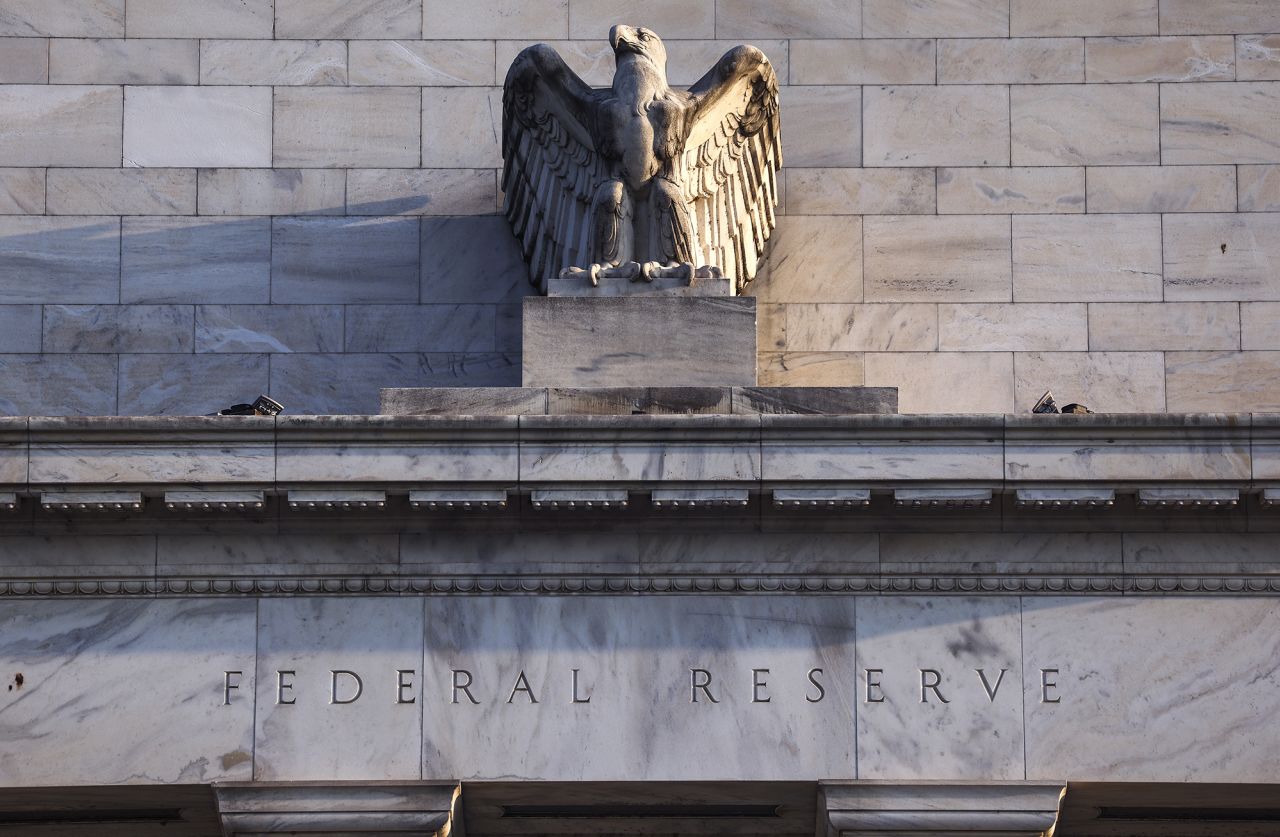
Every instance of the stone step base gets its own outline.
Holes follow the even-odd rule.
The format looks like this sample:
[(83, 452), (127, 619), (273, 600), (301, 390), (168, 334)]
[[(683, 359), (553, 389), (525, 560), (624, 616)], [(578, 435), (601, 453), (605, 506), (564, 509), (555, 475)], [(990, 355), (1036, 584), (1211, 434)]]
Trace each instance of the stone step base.
[(756, 300), (751, 297), (710, 297), (622, 296), (618, 297), (528, 297), (524, 299), (523, 324), (522, 384), (527, 387), (706, 386), (732, 385), (749, 386), (756, 384)]
[(447, 388), (397, 388), (381, 390), (381, 413), (388, 415), (614, 415), (643, 414), (811, 414), (820, 415), (897, 414), (898, 390), (891, 387), (723, 387)]

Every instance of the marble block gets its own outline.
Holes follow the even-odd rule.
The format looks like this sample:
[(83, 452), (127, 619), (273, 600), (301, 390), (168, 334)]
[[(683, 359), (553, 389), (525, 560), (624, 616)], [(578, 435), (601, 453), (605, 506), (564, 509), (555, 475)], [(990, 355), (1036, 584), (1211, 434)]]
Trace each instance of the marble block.
[(1003, 446), (997, 438), (1004, 422), (1002, 416), (930, 416), (933, 430), (925, 430), (918, 419), (905, 416), (862, 416), (762, 417), (764, 437), (761, 448), (761, 466), (764, 479), (777, 482), (800, 481), (834, 481), (864, 484), (892, 480), (998, 480), (1002, 478)]
[(46, 193), (45, 170), (41, 168), (17, 167), (0, 168), (0, 215), (18, 215), (43, 214), (46, 206)]
[(754, 298), (632, 297), (607, 298), (528, 297), (524, 302), (523, 339), (523, 385), (530, 387), (645, 386), (750, 386), (756, 384), (756, 304)]
[(299, 488), (342, 482), (411, 482), (422, 484), (441, 482), (515, 482), (519, 474), (515, 438), (516, 417), (371, 417), (345, 416), (281, 416), (278, 420), (276, 478)]
[(1234, 81), (1236, 77), (1235, 40), (1228, 36), (1199, 37), (1127, 38), (1095, 38), (1088, 43), (1086, 71), (1090, 82), (1159, 82)]
[(1163, 428), (1144, 432), (1138, 429), (1149, 419), (1142, 415), (1024, 415), (1005, 417), (1004, 467), (1008, 481), (1026, 484), (1080, 480), (1119, 482), (1241, 481), (1250, 479), (1251, 462), (1247, 416), (1193, 415), (1170, 417)]
[(1026, 214), (1083, 213), (1085, 208), (1086, 185), (1084, 167), (1059, 167), (975, 168), (942, 168), (937, 171), (938, 211), (942, 214)]
[(545, 414), (547, 410), (547, 390), (511, 387), (427, 387), (423, 388), (382, 388), (380, 395), (380, 413), (387, 415), (506, 415)]
[(645, 415), (860, 414), (889, 414), (897, 412), (897, 390), (891, 387), (655, 387), (505, 388), (499, 387), (382, 389), (381, 413), (391, 415)]
[(273, 0), (130, 0), (128, 11), (128, 36), (134, 38), (231, 38), (272, 39), (274, 21)]
[(125, 0), (82, 0), (78, 2), (65, 2), (51, 3), (46, 0), (7, 0), (0, 10), (0, 36), (24, 36), (37, 35), (61, 37), (123, 37), (125, 33)]
[[(423, 690), (423, 776), (430, 779), (495, 778), (537, 780), (750, 780), (852, 777), (854, 772), (853, 603), (847, 598), (615, 598), (536, 597), (428, 599)], [(582, 746), (588, 741), (609, 741), (606, 747)], [(470, 697), (454, 684), (470, 682)]]
[[(171, 601), (140, 600), (6, 602), (0, 605), (0, 668), (13, 687), (0, 692), (0, 782), (9, 787), (80, 784), (197, 784), (250, 780), (253, 756), (253, 668), (255, 645), (254, 602), (235, 600)], [(244, 673), (229, 705), (224, 705), (223, 674), (226, 670)]]
[(893, 414), (897, 412), (898, 394), (895, 387), (844, 387), (795, 386), (791, 387), (734, 387), (732, 394), (734, 414), (800, 414), (823, 415), (877, 414)]
[(554, 276), (547, 280), (547, 295), (555, 297), (614, 297), (635, 294), (642, 288), (643, 292), (637, 295), (659, 294), (673, 296), (704, 297), (726, 297), (733, 296), (731, 281), (725, 277), (700, 279), (691, 284), (682, 278), (668, 277), (656, 278), (647, 284), (620, 277), (601, 277), (597, 286), (592, 286), (586, 278)]
[(45, 38), (18, 38), (6, 37), (0, 39), (0, 84), (45, 84), (49, 78), (49, 40)]
[(771, 38), (858, 38), (861, 34), (860, 18), (855, 4), (849, 0), (821, 0), (817, 2), (780, 2), (776, 0), (717, 0), (715, 17), (716, 33), (720, 38), (748, 39)]
[(521, 39), (526, 43), (538, 40), (568, 37), (569, 4), (567, 0), (423, 0), (423, 33), (427, 39), (456, 39), (479, 38)]
[(0, 85), (0, 123), (6, 127), (0, 138), (0, 157), (6, 166), (118, 166), (121, 161), (121, 114), (123, 106), (122, 89), (114, 86), (40, 85)]
[[(1011, 89), (1012, 163), (1017, 166), (1156, 164), (1161, 162), (1160, 100), (1156, 84), (1089, 84), (1085, 85), (1016, 85)], [(1166, 144), (1164, 163), (1170, 163)]]
[(864, 96), (865, 166), (1007, 166), (1010, 162), (1009, 128), (1010, 124), (1009, 100), (1005, 88), (982, 85), (867, 87)]
[(1009, 4), (998, 0), (915, 0), (911, 2), (896, 0), (863, 0), (863, 36), (869, 38), (902, 37), (1002, 37), (1008, 34), (1009, 22)]
[[(423, 699), (408, 700), (421, 688), (420, 666), (423, 637), (423, 603), (417, 599), (299, 599), (262, 600), (259, 606), (254, 780), (281, 781), (419, 778)], [(402, 682), (413, 682), (414, 688), (401, 689)]]
[[(1274, 662), (1280, 654), (1280, 612), (1266, 599), (1143, 598), (1079, 599), (1024, 600), (1025, 666), (1035, 676), (1026, 678), (1026, 779), (1069, 776), (1076, 781), (1273, 782), (1280, 773), (1280, 755), (1273, 735), (1261, 720), (1280, 712), (1280, 680)], [(1042, 668), (1050, 668), (1049, 678), (1059, 684), (1045, 699), (1040, 676)]]
[[(125, 485), (170, 482), (196, 485), (263, 482), (272, 479), (275, 454), (273, 447), (273, 423), (269, 418), (152, 416), (138, 419), (111, 417), (67, 418), (38, 418), (31, 420), (32, 439), (29, 478), (33, 484)], [(129, 438), (130, 432), (163, 434), (163, 441), (144, 441), (146, 436)]]
[(195, 85), (199, 83), (199, 48), (198, 41), (163, 39), (53, 39), (49, 49), (49, 82), (55, 84)]
[(1069, 4), (1055, 0), (1010, 0), (1010, 34), (1014, 36), (1122, 36), (1155, 35), (1159, 31), (1158, 0), (1073, 0)]
[(75, 169), (49, 169), (47, 185), (48, 213), (58, 215), (187, 215), (195, 213), (197, 184), (195, 171), (182, 169), (144, 168), (100, 169), (86, 168)]
[(1078, 38), (1027, 38), (1009, 39), (1001, 37), (985, 39), (944, 39), (939, 42), (938, 63), (938, 81), (942, 84), (979, 84), (1062, 83), (1083, 82), (1085, 78), (1085, 52), (1083, 40)]
[(731, 389), (724, 387), (677, 387), (667, 388), (651, 387), (614, 387), (610, 388), (554, 388), (547, 391), (547, 415), (617, 415), (640, 414), (732, 414)]
[(120, 301), (121, 242), (119, 221), (115, 218), (22, 216), (18, 217), (0, 217), (0, 304), (115, 303)]
[[(496, 84), (493, 41), (443, 41), (437, 40), (415, 41), (357, 40), (349, 42), (350, 79), (353, 85), (387, 86), (406, 85), (439, 86)], [(514, 53), (504, 62), (498, 61), (504, 72), (514, 58)]]
[(202, 40), (200, 48), (200, 81), (205, 84), (275, 85), (286, 86), (309, 85), (344, 85), (347, 80), (347, 50), (345, 42), (334, 40), (287, 40), (275, 41), (253, 40)]
[(196, 87), (132, 86), (127, 89), (124, 104), (124, 164), (128, 167), (270, 167), (272, 163), (272, 89), (267, 87)]
[[(521, 416), (519, 479), (536, 486), (570, 483), (574, 485), (667, 482), (753, 482), (760, 479), (759, 418), (754, 416), (582, 416), (570, 418), (562, 416)], [(690, 438), (688, 430), (697, 430), (697, 438)]]
[(860, 779), (967, 779), (1010, 780), (1023, 778), (1023, 712), (1020, 607), (1016, 599), (871, 597), (857, 603), (857, 650), (859, 683), (858, 724), (858, 773)]
[(201, 215), (325, 215), (342, 214), (345, 203), (346, 172), (317, 169), (276, 169), (203, 169), (198, 172), (198, 208)]
[(330, 168), (382, 167), (416, 167), (420, 161), (420, 92), (415, 88), (393, 88), (289, 87), (276, 89), (273, 109), (268, 113), (274, 113), (273, 164), (279, 166)]
[(422, 0), (277, 0), (275, 6), (275, 37), (282, 39), (315, 38), (341, 38), (345, 39), (394, 38), (418, 39), (422, 34)]
[(1203, 164), (1280, 164), (1280, 139), (1274, 129), (1274, 115), (1280, 96), (1274, 85), (1266, 82), (1210, 83), (1165, 85), (1159, 101), (1162, 157), (1161, 162), (1166, 165)]

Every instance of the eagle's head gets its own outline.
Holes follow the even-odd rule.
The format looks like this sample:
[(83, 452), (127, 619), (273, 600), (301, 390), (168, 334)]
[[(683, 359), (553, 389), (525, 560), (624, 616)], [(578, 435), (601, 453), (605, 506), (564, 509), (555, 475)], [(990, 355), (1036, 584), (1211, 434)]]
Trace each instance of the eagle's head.
[(622, 25), (614, 25), (610, 32), (610, 43), (619, 62), (628, 52), (648, 59), (657, 67), (665, 71), (667, 56), (664, 44), (657, 34), (648, 28)]

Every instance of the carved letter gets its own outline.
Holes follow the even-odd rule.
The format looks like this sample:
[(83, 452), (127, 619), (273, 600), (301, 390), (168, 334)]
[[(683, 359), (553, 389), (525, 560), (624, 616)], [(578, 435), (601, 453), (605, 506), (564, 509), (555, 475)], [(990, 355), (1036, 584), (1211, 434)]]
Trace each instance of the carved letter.
[(813, 668), (808, 673), (808, 681), (818, 690), (818, 694), (816, 698), (806, 694), (806, 701), (812, 703), (821, 702), (825, 696), (825, 689), (814, 676), (825, 672), (822, 668)]
[(698, 703), (698, 689), (702, 691), (711, 703), (717, 703), (720, 701), (714, 697), (709, 689), (712, 678), (708, 670), (702, 669), (690, 669), (691, 675), (691, 703)]
[[(470, 691), (470, 687), (472, 683), (472, 675), (468, 670), (454, 669), (452, 672), (452, 696), (451, 703), (455, 704), (459, 703), (458, 695), (460, 691), (464, 693), (472, 704), (479, 704)], [(465, 682), (460, 682), (460, 676), (465, 676)]]
[(584, 697), (579, 697), (578, 679), (579, 669), (574, 668), (571, 674), (571, 702), (575, 704), (582, 703), (590, 703), (591, 698), (590, 694)]
[[(352, 671), (344, 670), (331, 670), (331, 704), (338, 705), (350, 704), (356, 702), (362, 694), (363, 690), (363, 683), (359, 675)], [(338, 689), (338, 675), (344, 675), (354, 680), (356, 688), (353, 696), (349, 699), (339, 699), (337, 695)]]
[(405, 680), (406, 675), (411, 676), (416, 675), (416, 670), (397, 670), (397, 704), (412, 704), (416, 703), (416, 696), (405, 699), (405, 689), (413, 689), (413, 683)]
[(752, 669), (753, 692), (752, 703), (771, 702), (771, 698), (767, 696), (761, 697), (762, 690), (767, 687), (767, 682), (760, 679), (760, 675), (770, 673), (770, 669)]
[(224, 671), (224, 697), (223, 706), (228, 706), (231, 702), (230, 692), (234, 689), (239, 689), (241, 680), (238, 680), (233, 684), (231, 680), (232, 675), (242, 679), (243, 671)]
[[(865, 700), (866, 703), (880, 703), (885, 701), (879, 676), (883, 674), (883, 669), (865, 669), (865, 689), (866, 693)], [(873, 697), (872, 689), (878, 690)]]
[(938, 688), (941, 681), (941, 675), (937, 670), (927, 669), (920, 669), (921, 681), (921, 703), (927, 703), (927, 697), (926, 690), (932, 690), (938, 699), (944, 704), (951, 702), (943, 696)]
[(291, 696), (286, 701), (285, 696), (286, 690), (292, 692), (293, 686), (292, 682), (285, 683), (285, 675), (292, 677), (296, 675), (296, 671), (292, 670), (277, 670), (277, 705), (292, 705), (296, 703), (296, 699)]
[(521, 669), (508, 700), (508, 704), (512, 703), (517, 692), (524, 692), (528, 696), (530, 704), (535, 704), (539, 702), (533, 692), (524, 673)]
[(989, 698), (989, 701), (993, 703), (1007, 669), (1002, 669), (993, 687), (990, 685), (983, 669), (975, 669)]
[[(1044, 704), (1054, 704), (1062, 702), (1060, 697), (1049, 698), (1049, 690), (1059, 688), (1056, 680), (1056, 676), (1060, 671), (1056, 668), (1045, 668), (1041, 670), (1041, 689), (1042, 693), (1040, 702)], [(1055, 675), (1054, 679), (1050, 680), (1050, 675)]]

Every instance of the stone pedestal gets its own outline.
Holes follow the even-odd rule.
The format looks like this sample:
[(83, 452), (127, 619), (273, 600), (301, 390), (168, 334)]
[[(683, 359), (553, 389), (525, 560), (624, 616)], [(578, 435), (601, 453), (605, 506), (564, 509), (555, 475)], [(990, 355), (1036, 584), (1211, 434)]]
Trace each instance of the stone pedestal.
[(819, 833), (829, 837), (877, 837), (973, 834), (994, 837), (1039, 837), (1054, 825), (1064, 783), (1040, 783), (1018, 782), (984, 784), (950, 783), (884, 783), (869, 782), (856, 784), (826, 784), (821, 788), (819, 806), (825, 814), (825, 829), (820, 822)]
[(381, 390), (381, 413), (385, 415), (490, 416), (534, 415), (568, 416), (575, 415), (756, 415), (780, 414), (797, 415), (847, 415), (892, 414), (897, 413), (897, 388), (871, 387), (723, 387), (719, 387), (453, 388), (401, 388)]
[(526, 297), (523, 314), (523, 387), (592, 387), (751, 386), (756, 383), (756, 299), (744, 297), (649, 296), (594, 296), (586, 297)]
[(382, 835), (434, 835), (442, 837), (459, 832), (454, 826), (454, 803), (457, 797), (457, 786), (414, 783), (371, 782), (358, 784), (231, 784), (214, 786), (226, 837), (258, 837), (270, 834), (326, 834), (350, 837), (378, 837)]

